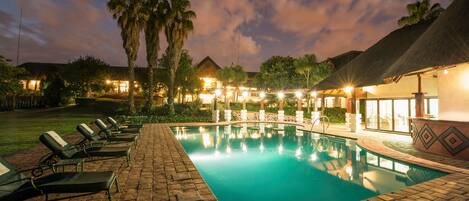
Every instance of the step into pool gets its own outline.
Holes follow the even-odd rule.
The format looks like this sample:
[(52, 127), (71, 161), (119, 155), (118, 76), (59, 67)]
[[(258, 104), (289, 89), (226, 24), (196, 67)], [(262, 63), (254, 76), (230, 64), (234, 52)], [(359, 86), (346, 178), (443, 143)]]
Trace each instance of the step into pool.
[(385, 193), (405, 188), (446, 174), (438, 171), (404, 163), (369, 152), (357, 146), (355, 140), (325, 135), (303, 131), (301, 127), (279, 124), (235, 124), (226, 126), (182, 127), (173, 127), (172, 130), (197, 168), (216, 196), (221, 201), (237, 201), (241, 200), (252, 201), (268, 200), (273, 201), (293, 200), (297, 201), (308, 200), (332, 201), (355, 200), (361, 200)]

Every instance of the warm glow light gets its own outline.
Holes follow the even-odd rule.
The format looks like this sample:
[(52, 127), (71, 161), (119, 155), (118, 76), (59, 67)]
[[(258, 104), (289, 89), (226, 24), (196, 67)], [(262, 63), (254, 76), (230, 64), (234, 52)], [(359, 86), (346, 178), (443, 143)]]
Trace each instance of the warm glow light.
[(375, 91), (375, 87), (371, 86), (366, 86), (368, 87), (363, 87), (363, 91), (370, 93), (373, 93)]
[(302, 155), (302, 151), (301, 147), (299, 148), (295, 151), (295, 155), (296, 157), (300, 157)]
[(215, 92), (215, 96), (220, 96), (222, 92), (220, 89), (216, 89)]
[(110, 84), (112, 82), (109, 80), (104, 81), (107, 83), (105, 84)]
[(246, 98), (248, 97), (248, 91), (243, 91), (242, 94), (243, 97)]
[(260, 98), (265, 98), (266, 95), (265, 92), (260, 92), (259, 95)]
[(317, 92), (315, 91), (313, 91), (309, 94), (313, 97), (317, 97)]
[(354, 88), (351, 86), (346, 86), (344, 89), (345, 92), (347, 93), (351, 93), (352, 92)]
[(277, 93), (277, 95), (279, 99), (283, 99), (285, 96), (285, 94), (281, 91)]
[(443, 72), (443, 74), (447, 75), (449, 73), (447, 69), (446, 68)]
[(259, 148), (261, 152), (264, 152), (265, 147), (264, 147), (263, 143), (261, 143)]
[(233, 94), (233, 92), (232, 91), (228, 91), (227, 93), (227, 97), (231, 97)]
[(297, 91), (296, 90), (295, 95), (297, 98), (301, 98), (303, 95), (301, 91)]
[(226, 149), (226, 153), (231, 154), (232, 150), (230, 146), (228, 145)]

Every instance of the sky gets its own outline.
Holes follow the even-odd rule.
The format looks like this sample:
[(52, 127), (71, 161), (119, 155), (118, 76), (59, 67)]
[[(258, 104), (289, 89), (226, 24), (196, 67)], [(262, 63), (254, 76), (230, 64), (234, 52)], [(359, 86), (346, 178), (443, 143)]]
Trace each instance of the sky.
[[(248, 71), (258, 71), (262, 62), (273, 56), (300, 56), (306, 54), (314, 54), (321, 60), (352, 50), (365, 50), (387, 34), (398, 28), (397, 20), (406, 14), (405, 5), (416, 0), (192, 0), (192, 9), (198, 14), (194, 22), (195, 29), (188, 37), (185, 47), (193, 57), (195, 64), (208, 55), (222, 66), (239, 63)], [(127, 63), (118, 26), (106, 7), (107, 0), (3, 0), (0, 3), (0, 54), (16, 63), (20, 12), (22, 10), (23, 21), (20, 45), (19, 64), (26, 62), (52, 62), (63, 63), (68, 62), (80, 56), (91, 55), (99, 58), (111, 65), (125, 66)], [(137, 62), (138, 66), (146, 66), (144, 38), (142, 34)], [(167, 45), (163, 34), (161, 34), (161, 53)], [(438, 2), (447, 7), (449, 0), (432, 0), (433, 3)]]

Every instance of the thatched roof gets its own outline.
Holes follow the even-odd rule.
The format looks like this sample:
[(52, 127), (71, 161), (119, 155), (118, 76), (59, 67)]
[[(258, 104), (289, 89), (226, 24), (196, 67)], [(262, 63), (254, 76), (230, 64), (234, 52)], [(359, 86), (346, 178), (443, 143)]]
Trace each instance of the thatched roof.
[(405, 74), (410, 72), (417, 71), (427, 68), (432, 67), (446, 66), (456, 64), (464, 63), (469, 61), (469, 0), (454, 0), (452, 4), (448, 7), (417, 41), (389, 68), (384, 77), (391, 77)]
[(364, 51), (360, 51), (352, 50), (336, 56), (329, 58), (322, 62), (329, 62), (333, 65), (334, 71), (337, 71), (362, 53)]
[(432, 21), (426, 21), (417, 24), (404, 27), (396, 30), (392, 32), (362, 53), (337, 71), (313, 87), (313, 89), (318, 90), (340, 89), (348, 85), (358, 87), (374, 85), (383, 83), (382, 76), (386, 71), (420, 36), (431, 25)]

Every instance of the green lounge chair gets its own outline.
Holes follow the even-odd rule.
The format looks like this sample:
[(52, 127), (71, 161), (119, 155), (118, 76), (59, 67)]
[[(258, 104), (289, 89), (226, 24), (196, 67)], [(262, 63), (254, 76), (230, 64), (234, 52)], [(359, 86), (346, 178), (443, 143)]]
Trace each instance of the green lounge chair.
[(96, 125), (99, 130), (100, 131), (96, 134), (95, 135), (95, 131), (85, 124), (85, 127), (88, 127), (84, 131), (88, 133), (90, 135), (101, 137), (101, 140), (106, 140), (110, 142), (136, 142), (138, 138), (138, 134), (128, 133), (121, 133), (113, 132), (110, 130), (108, 128), (99, 118), (95, 122)]
[(48, 161), (47, 160), (56, 156), (62, 159), (74, 159), (78, 158), (99, 157), (126, 157), (128, 167), (130, 164), (130, 147), (109, 147), (95, 146), (85, 147), (70, 144), (61, 138), (55, 131), (49, 131), (42, 134), (39, 139), (42, 143), (52, 151), (52, 155), (44, 160)]
[(117, 192), (119, 192), (118, 179), (117, 175), (113, 171), (95, 172), (89, 172), (71, 173), (73, 172), (55, 173), (37, 178), (31, 177), (27, 177), (13, 165), (9, 163), (2, 158), (0, 158), (0, 201), (15, 201), (28, 199), (36, 196), (45, 195), (45, 199), (48, 200), (48, 195), (51, 193), (96, 193), (104, 191), (107, 192), (109, 201), (112, 201), (111, 188), (115, 183)]
[(126, 124), (124, 125), (119, 123), (114, 119), (111, 117), (107, 117), (106, 120), (111, 124), (110, 129), (114, 131), (119, 131), (125, 133), (133, 133), (140, 132), (143, 127), (143, 125), (141, 124)]
[(137, 139), (135, 135), (123, 136), (114, 135), (110, 136), (105, 132), (100, 132), (105, 134), (100, 135), (96, 134), (96, 132), (86, 124), (82, 123), (77, 126), (77, 131), (84, 136), (86, 140), (90, 142), (91, 145), (96, 144), (102, 144), (102, 147), (103, 146), (109, 143), (126, 143), (133, 142)]

